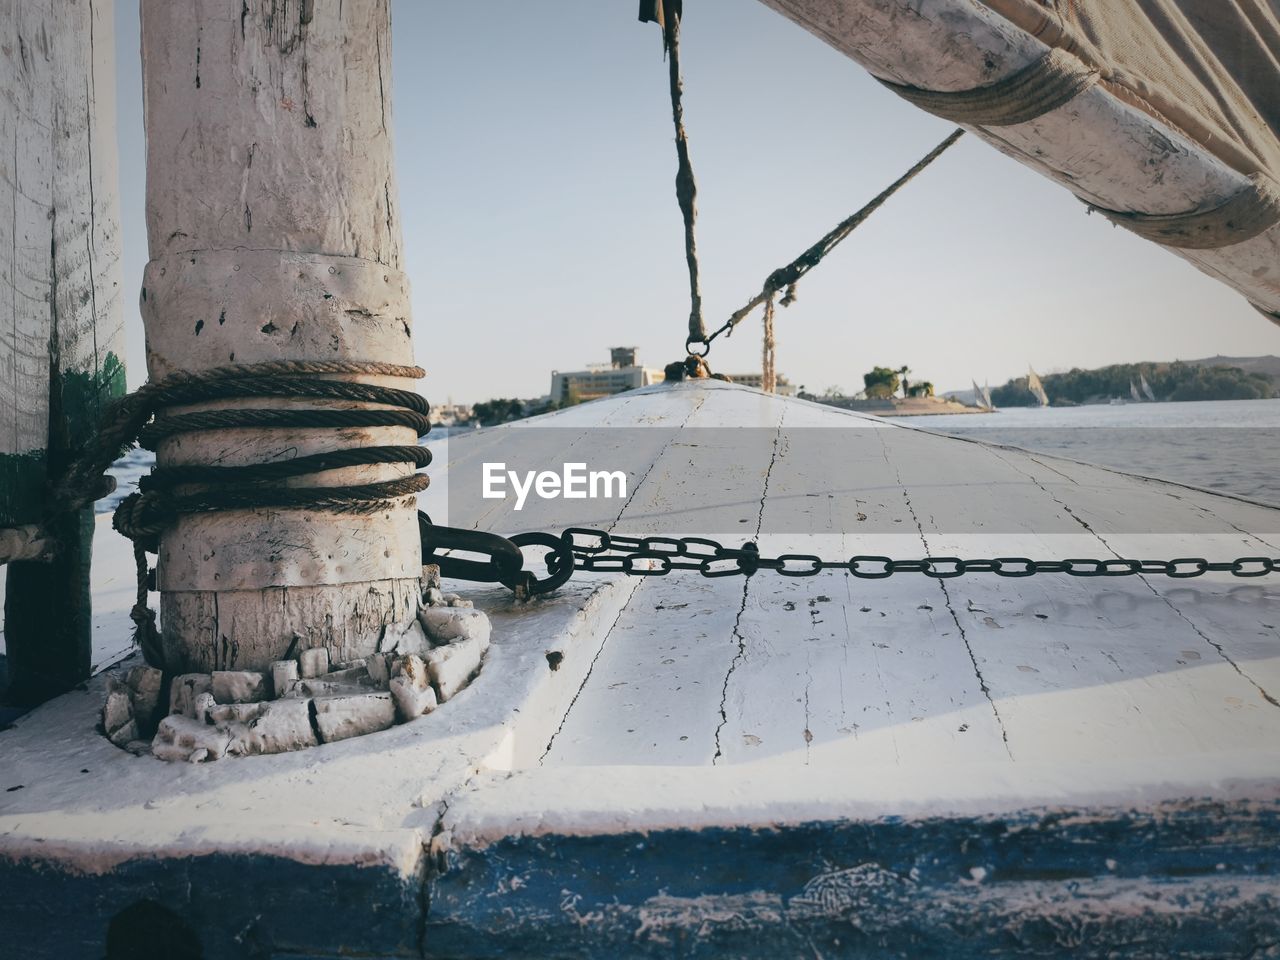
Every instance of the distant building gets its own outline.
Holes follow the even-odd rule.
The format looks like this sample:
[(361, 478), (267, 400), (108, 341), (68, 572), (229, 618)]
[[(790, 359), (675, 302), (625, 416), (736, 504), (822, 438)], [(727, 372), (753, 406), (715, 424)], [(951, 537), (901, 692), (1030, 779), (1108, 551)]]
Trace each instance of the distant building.
[[(743, 374), (729, 374), (733, 382), (752, 387), (762, 390), (763, 378), (762, 373), (747, 373)], [(796, 389), (785, 376), (778, 374), (775, 378), (775, 391), (777, 395), (786, 396), (795, 396)]]
[(617, 369), (627, 368), (636, 366), (637, 347), (614, 347), (610, 348), (611, 366)]
[(468, 422), (472, 417), (472, 406), (464, 404), (455, 404), (451, 400), (443, 404), (436, 404), (431, 406), (431, 419), (436, 425), (448, 426)]
[(582, 402), (616, 394), (627, 390), (662, 382), (664, 378), (663, 371), (641, 367), (637, 362), (636, 347), (618, 347), (610, 349), (611, 363), (607, 365), (590, 366), (585, 370), (565, 372), (553, 371), (551, 378), (550, 400), (561, 405), (574, 402)]

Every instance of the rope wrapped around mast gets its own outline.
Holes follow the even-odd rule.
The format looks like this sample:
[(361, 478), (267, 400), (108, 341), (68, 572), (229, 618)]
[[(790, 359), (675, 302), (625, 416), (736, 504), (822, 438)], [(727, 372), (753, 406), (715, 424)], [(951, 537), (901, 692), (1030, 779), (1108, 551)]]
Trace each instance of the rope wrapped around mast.
[[(360, 375), (418, 379), (426, 375), (423, 368), (377, 362), (280, 360), (248, 365), (222, 367), (195, 374), (183, 373), (142, 387), (109, 407), (97, 434), (59, 483), (54, 495), (69, 507), (83, 506), (101, 495), (103, 473), (140, 437), (150, 449), (167, 437), (194, 430), (296, 427), (406, 426), (422, 437), (430, 430), (429, 405), (418, 393), (372, 384), (322, 378), (326, 376)], [(149, 664), (163, 667), (161, 645), (154, 612), (147, 606), (150, 582), (146, 553), (158, 551), (158, 535), (184, 514), (258, 508), (299, 509), (350, 514), (370, 513), (427, 489), (429, 477), (419, 473), (380, 482), (334, 486), (283, 487), (279, 481), (306, 474), (361, 465), (405, 463), (418, 470), (431, 462), (430, 452), (416, 445), (386, 445), (332, 450), (287, 460), (240, 466), (185, 465), (155, 469), (117, 506), (112, 523), (116, 530), (133, 541), (137, 583), (136, 601), (130, 615), (135, 624), (135, 639)], [(296, 400), (320, 399), (378, 403), (386, 409), (362, 410), (308, 409), (225, 409), (156, 417), (166, 408), (217, 399), (269, 398)], [(203, 486), (194, 492), (179, 489), (191, 485)]]

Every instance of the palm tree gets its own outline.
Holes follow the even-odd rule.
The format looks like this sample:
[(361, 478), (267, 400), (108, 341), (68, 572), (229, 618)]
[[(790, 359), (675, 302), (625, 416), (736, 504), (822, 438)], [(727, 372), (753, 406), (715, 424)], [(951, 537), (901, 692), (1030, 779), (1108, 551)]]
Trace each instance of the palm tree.
[(907, 374), (911, 372), (909, 367), (904, 365), (897, 371), (901, 379), (901, 383), (904, 399), (909, 396), (909, 386), (907, 378)]

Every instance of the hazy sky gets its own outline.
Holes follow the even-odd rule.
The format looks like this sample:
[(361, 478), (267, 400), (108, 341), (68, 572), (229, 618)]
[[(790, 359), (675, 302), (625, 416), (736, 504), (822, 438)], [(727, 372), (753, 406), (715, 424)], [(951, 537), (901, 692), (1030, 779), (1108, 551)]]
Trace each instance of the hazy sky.
[[(435, 402), (546, 394), (551, 372), (607, 360), (609, 345), (637, 345), (644, 364), (659, 367), (682, 356), (688, 310), (681, 223), (673, 188), (675, 160), (659, 31), (636, 21), (636, 0), (393, 0), (395, 140), (408, 272), (412, 282), (417, 361), (430, 372), (421, 389)], [(864, 225), (801, 284), (797, 304), (777, 314), (778, 370), (816, 392), (833, 385), (857, 388), (870, 365), (906, 365), (941, 389), (1001, 382), (1033, 365), (1040, 372), (1126, 361), (1280, 353), (1280, 331), (1230, 291), (1172, 255), (1114, 228), (1063, 190), (968, 136)], [(952, 129), (880, 88), (860, 67), (769, 9), (751, 0), (688, 0), (684, 21), (685, 112), (699, 188), (699, 239), (708, 325), (715, 326), (760, 288), (761, 280), (902, 173)], [(137, 290), (145, 262), (144, 161), (136, 1), (116, 0), (125, 287)], [(712, 368), (728, 373), (760, 370), (759, 315), (713, 348)], [(130, 296), (128, 361), (131, 387), (143, 379), (142, 328)]]

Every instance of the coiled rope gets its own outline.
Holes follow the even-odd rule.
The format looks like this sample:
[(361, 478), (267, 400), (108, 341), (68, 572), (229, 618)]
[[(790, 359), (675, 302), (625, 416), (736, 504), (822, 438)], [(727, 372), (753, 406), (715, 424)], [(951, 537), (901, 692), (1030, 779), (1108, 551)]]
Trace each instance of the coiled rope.
[[(201, 373), (182, 373), (144, 386), (110, 406), (96, 435), (54, 490), (55, 498), (66, 510), (82, 507), (103, 495), (104, 473), (137, 439), (150, 449), (176, 434), (203, 430), (292, 427), (331, 428), (406, 426), (422, 437), (430, 430), (429, 403), (417, 393), (381, 385), (321, 378), (352, 375), (420, 379), (426, 375), (421, 367), (362, 361), (310, 361), (282, 360), (215, 368)], [(371, 513), (427, 489), (430, 478), (420, 473), (381, 482), (335, 486), (280, 487), (279, 480), (358, 465), (405, 463), (417, 469), (430, 464), (430, 452), (416, 445), (384, 445), (328, 451), (276, 462), (238, 466), (184, 465), (154, 469), (116, 508), (112, 527), (133, 541), (137, 584), (136, 602), (130, 614), (135, 624), (135, 639), (149, 664), (164, 666), (155, 613), (147, 605), (150, 576), (145, 553), (158, 551), (158, 535), (182, 515), (235, 509), (290, 508), (349, 514)], [(163, 408), (217, 400), (248, 398), (341, 400), (384, 405), (384, 409), (224, 409), (163, 416)], [(179, 492), (178, 487), (210, 484), (198, 492)]]

